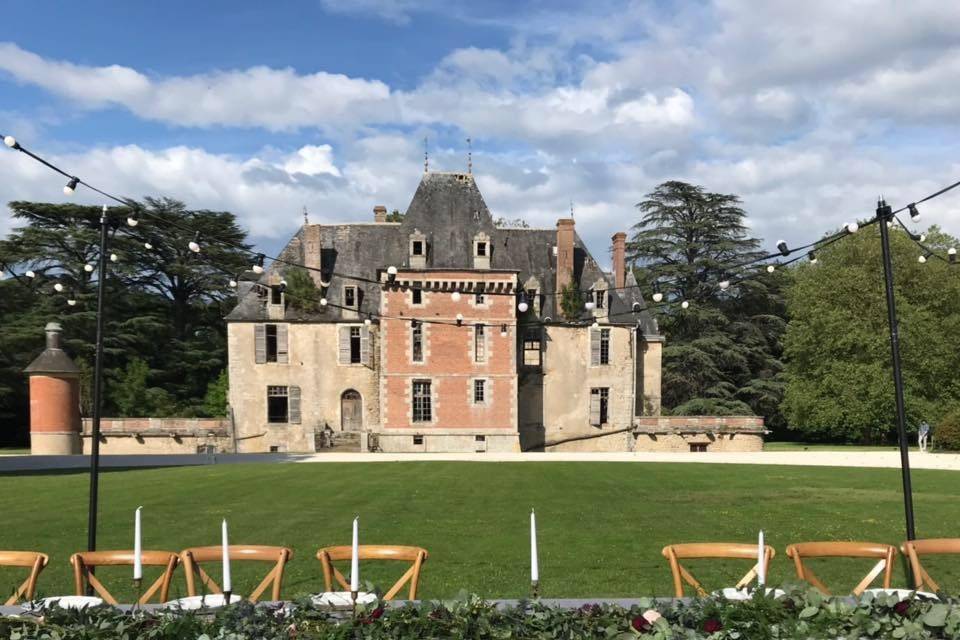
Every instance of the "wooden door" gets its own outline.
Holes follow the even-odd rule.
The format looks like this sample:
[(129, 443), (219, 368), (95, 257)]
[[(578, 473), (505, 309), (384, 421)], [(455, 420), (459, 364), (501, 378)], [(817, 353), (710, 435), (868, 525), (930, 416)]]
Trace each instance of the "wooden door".
[(362, 399), (359, 393), (354, 390), (348, 390), (342, 394), (341, 401), (341, 422), (342, 430), (347, 431), (358, 431), (362, 429)]

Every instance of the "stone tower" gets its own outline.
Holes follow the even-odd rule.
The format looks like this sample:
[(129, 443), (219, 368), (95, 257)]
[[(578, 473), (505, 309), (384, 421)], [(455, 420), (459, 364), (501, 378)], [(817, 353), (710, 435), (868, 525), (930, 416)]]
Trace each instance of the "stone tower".
[(45, 328), (46, 334), (46, 349), (24, 371), (29, 376), (31, 453), (35, 455), (60, 455), (81, 453), (80, 431), (81, 427), (80, 407), (79, 368), (61, 347), (61, 326), (57, 323), (48, 323)]

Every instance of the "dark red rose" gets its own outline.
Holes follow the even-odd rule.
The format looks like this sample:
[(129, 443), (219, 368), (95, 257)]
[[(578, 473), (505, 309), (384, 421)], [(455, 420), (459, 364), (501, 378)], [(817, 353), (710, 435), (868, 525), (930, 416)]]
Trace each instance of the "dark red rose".
[(366, 617), (362, 621), (363, 624), (370, 624), (381, 617), (384, 613), (384, 607), (379, 607), (374, 610)]
[(703, 625), (703, 630), (708, 633), (713, 633), (718, 631), (722, 629), (722, 625), (720, 621), (714, 618), (710, 618), (705, 621)]
[(632, 628), (638, 632), (646, 632), (651, 629), (652, 625), (647, 619), (642, 616), (638, 616), (632, 619), (631, 624)]
[(796, 605), (793, 600), (788, 598), (782, 601), (783, 606), (786, 610), (790, 611), (794, 611), (796, 609)]
[(906, 615), (909, 610), (910, 606), (910, 602), (905, 600), (896, 603), (893, 608), (897, 614), (902, 616)]

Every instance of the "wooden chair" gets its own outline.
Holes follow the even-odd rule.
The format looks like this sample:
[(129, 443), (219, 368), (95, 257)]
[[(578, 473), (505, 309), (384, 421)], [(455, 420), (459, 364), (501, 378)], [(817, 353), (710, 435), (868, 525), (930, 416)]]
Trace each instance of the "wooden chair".
[[(73, 567), (75, 595), (84, 595), (88, 583), (106, 603), (113, 605), (119, 604), (116, 599), (89, 569), (101, 566), (123, 566), (132, 567), (134, 563), (134, 553), (132, 550), (77, 552), (70, 557), (70, 562)], [(179, 555), (170, 551), (141, 551), (141, 559), (143, 567), (164, 567), (162, 573), (139, 598), (138, 604), (147, 604), (156, 593), (160, 604), (167, 601), (173, 573), (179, 563)]]
[(886, 544), (865, 542), (807, 542), (791, 544), (786, 548), (787, 556), (793, 559), (798, 578), (809, 583), (826, 595), (832, 595), (830, 591), (803, 561), (812, 558), (844, 557), (849, 558), (874, 558), (878, 560), (874, 566), (853, 590), (851, 594), (858, 596), (875, 581), (877, 577), (883, 574), (883, 588), (890, 589), (894, 557), (896, 553), (895, 547)]
[[(413, 563), (408, 569), (384, 595), (385, 600), (392, 600), (409, 580), (408, 600), (416, 599), (421, 570), (428, 557), (428, 552), (422, 548), (413, 546), (359, 545), (358, 550), (359, 560), (404, 561)], [(352, 559), (352, 546), (345, 545), (322, 548), (316, 554), (322, 566), (326, 591), (330, 592), (334, 590), (334, 578), (344, 590), (349, 591), (349, 582), (332, 562)]]
[[(684, 582), (693, 587), (698, 595), (703, 596), (709, 595), (697, 579), (680, 563), (680, 559), (745, 559), (754, 561), (752, 568), (734, 585), (738, 589), (743, 588), (754, 580), (757, 576), (757, 545), (753, 544), (727, 543), (688, 543), (672, 545), (663, 548), (662, 553), (668, 560), (673, 577), (675, 595), (678, 599), (684, 597)], [(773, 547), (766, 545), (765, 550), (765, 566), (769, 568), (771, 560), (775, 557), (775, 551)]]
[[(256, 545), (229, 545), (228, 551), (231, 562), (257, 561), (274, 563), (273, 567), (247, 598), (251, 602), (256, 602), (268, 587), (272, 585), (271, 600), (280, 600), (281, 587), (285, 566), (293, 557), (293, 551), (287, 547)], [(198, 596), (195, 575), (199, 575), (201, 583), (212, 593), (222, 594), (221, 587), (200, 567), (203, 562), (220, 562), (222, 558), (222, 547), (217, 545), (212, 546), (188, 548), (181, 552), (180, 557), (186, 574), (187, 590), (189, 596)]]
[(907, 541), (901, 545), (901, 552), (908, 557), (910, 563), (914, 588), (918, 590), (923, 590), (925, 585), (930, 592), (939, 593), (942, 589), (930, 576), (920, 562), (920, 555), (935, 555), (960, 554), (960, 539), (954, 538), (941, 538), (939, 539), (931, 539)]
[(46, 554), (26, 551), (0, 551), (0, 566), (11, 567), (29, 567), (30, 571), (26, 580), (14, 590), (13, 594), (4, 602), (4, 606), (11, 606), (15, 604), (22, 598), (29, 601), (34, 597), (39, 573), (47, 566), (49, 558)]

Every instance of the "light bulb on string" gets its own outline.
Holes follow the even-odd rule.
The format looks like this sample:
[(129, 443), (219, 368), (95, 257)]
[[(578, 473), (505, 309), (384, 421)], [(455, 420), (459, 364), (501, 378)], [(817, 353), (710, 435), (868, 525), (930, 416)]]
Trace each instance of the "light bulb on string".
[(372, 323), (371, 319), (368, 317), (364, 319), (364, 325), (369, 327)]
[(453, 291), (451, 295), (451, 300), (454, 302), (459, 302), (461, 299), (461, 295), (459, 291)]
[(79, 183), (79, 179), (75, 177), (71, 177), (68, 182), (63, 188), (63, 193), (68, 196), (73, 195)]
[(263, 274), (264, 270), (264, 254), (257, 254), (255, 263), (253, 264), (252, 269), (253, 272), (258, 275)]
[(320, 299), (320, 302), (321, 306), (326, 307), (328, 304), (328, 300), (324, 297)]
[(396, 267), (391, 264), (387, 269), (388, 280), (391, 284), (395, 282), (398, 271)]
[(136, 213), (132, 213), (127, 219), (127, 225), (130, 227), (136, 227), (139, 223)]
[(507, 326), (506, 324), (502, 324), (500, 329), (500, 333), (501, 337), (504, 337), (508, 335), (508, 331)]
[(779, 252), (785, 257), (789, 255), (790, 251), (787, 244), (785, 240), (779, 240), (776, 245)]
[(770, 264), (766, 266), (766, 271), (769, 273), (774, 273), (776, 269), (776, 265)]
[(55, 283), (54, 286), (55, 291), (60, 292), (64, 291), (64, 285), (60, 283)]
[(529, 305), (526, 293), (522, 291), (519, 296), (519, 302), (517, 306), (518, 310), (522, 313), (525, 313), (529, 309)]
[(18, 144), (16, 140), (13, 136), (8, 135), (4, 137), (4, 141), (5, 145), (11, 148), (18, 149)]
[(926, 264), (927, 260), (929, 254), (923, 254), (918, 257), (918, 262), (922, 264)]
[(88, 273), (92, 273), (94, 270), (94, 265), (92, 264), (85, 264), (83, 268), (84, 268), (84, 271)]
[(631, 308), (633, 313), (638, 313), (642, 310), (642, 306), (640, 302), (633, 302)]
[(726, 280), (721, 280), (718, 284), (719, 288), (724, 291), (728, 289), (730, 285), (730, 281), (725, 279)]
[(595, 302), (591, 301), (588, 301), (584, 304), (584, 308), (589, 311), (593, 310), (595, 307)]
[(859, 229), (859, 224), (855, 222), (852, 222), (845, 225), (846, 231), (850, 234), (856, 233)]
[(688, 309), (690, 304), (689, 301), (684, 300), (681, 304), (681, 308), (684, 309)]
[(76, 305), (76, 300), (72, 298), (68, 298), (66, 302), (71, 307)]
[(663, 295), (661, 292), (657, 291), (652, 296), (652, 300), (656, 303), (660, 303), (663, 299)]
[(35, 278), (36, 276), (35, 272), (32, 270), (27, 270), (24, 275), (29, 278)]
[(920, 234), (919, 237), (919, 241), (921, 242), (925, 242), (926, 240), (927, 239), (925, 234)]
[(463, 320), (463, 315), (459, 313), (456, 316), (456, 322), (458, 327), (462, 326)]
[(908, 209), (911, 221), (916, 222), (920, 219), (920, 213), (915, 203), (908, 204)]
[(110, 255), (110, 261), (115, 263), (118, 262), (119, 258), (119, 256), (117, 254), (113, 253), (111, 254)]
[(198, 253), (202, 250), (198, 241), (200, 235), (198, 231), (195, 235), (194, 239), (189, 242), (188, 245), (189, 250), (194, 253)]
[(812, 264), (816, 264), (818, 259), (814, 251), (809, 251), (808, 254), (808, 258), (810, 263)]
[(593, 330), (594, 329), (598, 329), (599, 327), (599, 322), (596, 320), (595, 320), (592, 325)]
[(956, 248), (952, 247), (948, 249), (948, 257), (949, 261), (952, 265), (956, 263), (956, 258), (957, 252)]

